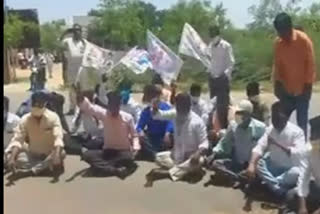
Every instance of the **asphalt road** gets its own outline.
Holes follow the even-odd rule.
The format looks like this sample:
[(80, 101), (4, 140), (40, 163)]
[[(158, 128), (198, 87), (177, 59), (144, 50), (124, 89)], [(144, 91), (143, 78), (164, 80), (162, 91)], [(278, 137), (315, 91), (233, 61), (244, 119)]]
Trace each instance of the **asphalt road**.
[[(146, 214), (193, 214), (197, 213), (206, 214), (232, 214), (247, 213), (242, 210), (245, 203), (244, 195), (241, 191), (228, 188), (214, 186), (204, 187), (204, 183), (208, 181), (211, 173), (207, 172), (206, 176), (202, 180), (196, 184), (190, 184), (183, 182), (178, 182), (174, 183), (169, 180), (160, 181), (154, 184), (153, 188), (147, 189), (143, 187), (145, 181), (144, 177), (155, 165), (151, 163), (138, 162), (139, 167), (135, 173), (123, 181), (113, 177), (107, 178), (94, 178), (76, 177), (73, 181), (68, 181), (75, 173), (89, 166), (80, 160), (80, 158), (75, 156), (67, 156), (65, 164), (66, 170), (57, 183), (51, 183), (52, 178), (44, 177), (32, 177), (19, 180), (13, 186), (6, 186), (7, 182), (4, 177), (4, 213), (9, 214), (28, 213), (37, 214), (43, 213), (50, 214), (69, 214), (73, 213), (82, 214), (125, 214), (129, 213)], [(19, 103), (29, 95), (25, 92), (27, 85), (21, 86), (18, 83), (5, 87), (5, 95), (10, 97), (11, 105), (10, 109), (14, 112), (17, 108)], [(312, 99), (310, 110), (311, 116), (320, 115), (320, 94), (315, 94)], [(253, 202), (251, 213), (277, 213), (277, 210), (262, 210), (259, 202)], [(233, 97), (238, 100), (245, 96), (243, 93), (232, 93)], [(271, 102), (274, 98), (270, 95), (266, 95)]]

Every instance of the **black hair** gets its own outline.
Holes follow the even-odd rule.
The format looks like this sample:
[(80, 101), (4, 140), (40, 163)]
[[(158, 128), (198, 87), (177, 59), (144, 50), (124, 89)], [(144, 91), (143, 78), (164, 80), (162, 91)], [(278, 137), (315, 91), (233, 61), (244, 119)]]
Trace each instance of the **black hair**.
[(4, 96), (3, 100), (5, 108), (7, 109), (5, 110), (9, 110), (9, 105), (10, 101), (8, 97)]
[(257, 82), (251, 82), (247, 84), (246, 89), (247, 96), (252, 96), (259, 95), (260, 93), (260, 84)]
[(283, 13), (278, 14), (275, 19), (274, 22), (274, 26), (277, 31), (281, 31), (282, 32), (287, 31), (291, 29), (292, 29), (293, 25), (292, 24), (292, 20), (290, 16), (286, 13), (283, 12)]
[(190, 88), (190, 93), (191, 95), (196, 94), (201, 94), (202, 89), (201, 85), (197, 84), (198, 83), (193, 83)]
[(220, 35), (220, 27), (217, 25), (210, 25), (209, 28), (209, 35), (211, 36), (216, 35)]
[(286, 114), (283, 104), (279, 101), (276, 101), (276, 102), (272, 104), (271, 109), (272, 114), (275, 114), (273, 113), (277, 114), (281, 113), (282, 114)]
[(176, 105), (181, 101), (185, 103), (187, 106), (184, 107), (188, 107), (191, 108), (191, 98), (189, 94), (184, 92), (185, 93), (179, 93), (176, 97), (175, 102), (176, 100)]
[(38, 92), (34, 92), (31, 97), (31, 99), (32, 103), (36, 103), (38, 102), (43, 103), (47, 101), (48, 99), (48, 98), (47, 94), (41, 91), (36, 91)]
[(119, 92), (117, 91), (112, 91), (108, 93), (107, 96), (110, 104), (111, 103), (118, 103), (120, 106), (121, 102), (121, 96)]
[(163, 86), (164, 84), (164, 82), (159, 74), (155, 73), (153, 79), (152, 80), (152, 84), (158, 84)]

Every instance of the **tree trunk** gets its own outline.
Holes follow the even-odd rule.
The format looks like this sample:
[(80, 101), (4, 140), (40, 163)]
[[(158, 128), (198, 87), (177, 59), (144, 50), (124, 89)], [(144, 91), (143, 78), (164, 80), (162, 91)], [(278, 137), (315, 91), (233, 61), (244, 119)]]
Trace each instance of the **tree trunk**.
[(10, 66), (8, 54), (8, 49), (6, 48), (4, 48), (4, 55), (3, 53), (4, 59), (4, 84), (10, 84), (11, 80), (10, 70)]

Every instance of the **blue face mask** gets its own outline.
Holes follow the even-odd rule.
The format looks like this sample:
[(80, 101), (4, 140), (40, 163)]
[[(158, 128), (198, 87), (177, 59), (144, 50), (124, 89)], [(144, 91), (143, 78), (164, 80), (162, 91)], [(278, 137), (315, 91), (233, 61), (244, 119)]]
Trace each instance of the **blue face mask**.
[(125, 90), (121, 92), (121, 98), (122, 104), (126, 105), (127, 103), (128, 105), (128, 102), (131, 96), (131, 91), (129, 90)]

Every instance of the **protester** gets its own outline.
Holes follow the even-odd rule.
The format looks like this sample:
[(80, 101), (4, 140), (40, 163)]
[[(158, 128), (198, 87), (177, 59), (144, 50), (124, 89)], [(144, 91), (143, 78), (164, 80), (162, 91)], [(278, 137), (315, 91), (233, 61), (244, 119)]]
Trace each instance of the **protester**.
[[(65, 100), (63, 95), (59, 94), (55, 92), (51, 92), (46, 90), (42, 90), (41, 92), (45, 93), (49, 98), (46, 106), (48, 109), (56, 113), (59, 117), (62, 124), (62, 126), (65, 132), (69, 133), (70, 132), (69, 127), (64, 114), (63, 113), (63, 108)], [(32, 108), (32, 94), (28, 99), (23, 102), (22, 103), (19, 107), (16, 113), (19, 117), (23, 117), (26, 114), (31, 112)]]
[(200, 118), (202, 118), (206, 125), (209, 115), (209, 110), (208, 103), (207, 103), (202, 99), (201, 98), (201, 93), (202, 89), (200, 85), (196, 84), (192, 84), (190, 88), (190, 92), (192, 103), (192, 111), (196, 113)]
[(210, 98), (218, 96), (222, 93), (227, 90), (229, 91), (229, 86), (231, 79), (233, 68), (235, 62), (231, 45), (221, 37), (220, 32), (220, 28), (217, 26), (209, 26), (209, 36), (211, 37), (211, 41), (208, 47), (208, 56), (211, 61), (211, 65), (208, 71), (210, 75), (209, 80)]
[(115, 175), (121, 178), (124, 178), (131, 174), (133, 169), (135, 168), (134, 159), (135, 154), (140, 150), (140, 146), (138, 136), (135, 130), (134, 123), (132, 116), (120, 110), (121, 98), (119, 94), (115, 92), (108, 93), (108, 109), (93, 104), (78, 90), (77, 98), (81, 111), (85, 114), (91, 115), (101, 121), (102, 121), (104, 130), (104, 144), (102, 150), (83, 150), (82, 159), (90, 165), (92, 170), (103, 175)]
[(52, 76), (54, 61), (54, 57), (51, 53), (47, 52), (44, 54), (44, 58), (45, 57), (47, 64), (47, 70), (49, 74), (49, 78), (50, 78), (54, 77)]
[(131, 115), (134, 119), (134, 123), (137, 124), (140, 117), (141, 110), (141, 106), (135, 101), (131, 95), (131, 89), (126, 89), (121, 91), (121, 110)]
[(235, 114), (228, 91), (224, 91), (226, 92), (220, 94), (220, 96), (216, 97), (211, 100), (210, 108), (212, 109), (209, 114), (209, 118), (207, 124), (208, 132), (208, 136), (210, 143), (210, 149), (213, 148), (220, 139), (225, 135), (225, 131), (229, 125), (230, 121), (234, 120), (234, 116)]
[(172, 121), (168, 120), (164, 121), (158, 120), (154, 120), (152, 117), (152, 103), (159, 101), (158, 105), (160, 110), (168, 110), (172, 108), (165, 102), (160, 99), (161, 93), (161, 88), (154, 85), (147, 85), (144, 89), (143, 102), (148, 105), (142, 111), (136, 128), (139, 135), (142, 148), (139, 157), (143, 159), (153, 160), (155, 153), (168, 149), (172, 146), (171, 137), (173, 130), (173, 126)]
[(225, 135), (213, 149), (213, 153), (208, 159), (208, 167), (213, 170), (219, 173), (220, 172), (226, 173), (231, 179), (235, 179), (236, 182), (240, 176), (237, 174), (247, 169), (251, 156), (252, 149), (256, 146), (257, 142), (264, 134), (266, 128), (265, 124), (253, 118), (252, 117), (253, 110), (253, 106), (250, 102), (246, 100), (242, 100), (236, 108), (235, 116), (235, 120), (230, 122), (229, 126)]
[(107, 95), (108, 91), (108, 79), (107, 74), (103, 73), (101, 77), (102, 79), (101, 83), (97, 84), (96, 89), (95, 87), (95, 92), (97, 96), (96, 95), (96, 100), (95, 102), (99, 105), (103, 107), (106, 107), (108, 103)]
[[(75, 115), (75, 116), (72, 122), (73, 126), (72, 132), (73, 134), (66, 145), (66, 152), (72, 154), (81, 154), (81, 147), (84, 147), (88, 149), (102, 149), (103, 145), (103, 129), (100, 125), (100, 121), (96, 118), (88, 114), (83, 113), (79, 108)], [(92, 103), (94, 103), (94, 92), (90, 90), (88, 91), (83, 91), (82, 94)], [(82, 123), (84, 132), (81, 133), (77, 133)]]
[(294, 29), (291, 18), (287, 13), (281, 13), (276, 16), (274, 23), (274, 26), (278, 33), (279, 37), (276, 39), (274, 52), (274, 68), (275, 90), (275, 95), (278, 97), (285, 109), (285, 112), (289, 117), (295, 109), (297, 112), (297, 124), (304, 130), (305, 136), (307, 133), (307, 128), (309, 105), (312, 92), (312, 85), (315, 80), (316, 73), (314, 51), (313, 44), (311, 40), (304, 32)]
[[(297, 188), (297, 194), (299, 198), (299, 202), (293, 204), (298, 204), (298, 214), (308, 214), (306, 213), (320, 214), (320, 164), (320, 131), (319, 133), (320, 127), (320, 115), (310, 120), (311, 131), (310, 142), (312, 143), (308, 143), (306, 147), (307, 147), (306, 151), (302, 152), (302, 154), (299, 166), (301, 171), (299, 176)], [(315, 181), (311, 181), (311, 177), (313, 177)]]
[(258, 176), (282, 203), (290, 189), (296, 186), (299, 173), (299, 169), (297, 161), (295, 157), (298, 153), (305, 145), (305, 138), (303, 130), (289, 121), (281, 102), (278, 101), (272, 105), (271, 112), (272, 110), (272, 125), (269, 126), (263, 136), (258, 142), (257, 146), (253, 150), (251, 159), (247, 171), (249, 178), (253, 179), (257, 173)]
[(30, 80), (31, 86), (29, 90), (34, 91), (39, 90), (43, 90), (45, 87), (46, 78), (46, 74), (45, 67), (47, 63), (45, 58), (43, 55), (41, 50), (37, 48), (35, 48), (34, 51), (34, 53), (29, 60), (30, 65), (31, 63), (31, 68), (32, 74), (31, 72)]
[(161, 96), (162, 100), (168, 103), (172, 102), (171, 101), (171, 91), (165, 88), (165, 86), (164, 82), (159, 74), (155, 73), (152, 80), (152, 84), (161, 87)]
[(257, 82), (251, 82), (247, 84), (246, 91), (248, 98), (253, 105), (253, 110), (252, 117), (258, 120), (263, 122), (267, 125), (269, 125), (270, 117), (270, 112), (269, 108), (265, 102), (263, 101), (262, 100), (260, 93), (260, 84)]
[(191, 98), (189, 94), (185, 93), (182, 93), (176, 96), (176, 110), (168, 114), (164, 111), (159, 111), (157, 117), (165, 119), (169, 119), (168, 116), (174, 120), (174, 126), (175, 130), (174, 135), (174, 144), (172, 150), (158, 153), (156, 155), (156, 162), (162, 169), (154, 169), (146, 175), (147, 182), (144, 186), (148, 187), (152, 186), (155, 180), (166, 178), (170, 178), (174, 181), (180, 180), (190, 173), (201, 171), (201, 166), (203, 163), (203, 157), (206, 153), (208, 148), (208, 142), (205, 124), (200, 117), (191, 111)]
[(48, 99), (47, 95), (41, 91), (33, 94), (32, 97), (32, 108), (31, 113), (26, 114), (21, 120), (8, 147), (5, 152), (7, 158), (6, 159), (5, 166), (14, 173), (22, 173), (28, 175), (38, 175), (48, 169), (55, 172), (60, 172), (63, 167), (63, 160), (65, 156), (63, 138), (63, 130), (58, 115), (45, 107)]
[(6, 148), (9, 142), (10, 137), (9, 135), (13, 133), (15, 129), (18, 125), (20, 121), (20, 117), (10, 112), (9, 111), (9, 102), (10, 102), (8, 97), (4, 96), (3, 99), (3, 114), (4, 112), (3, 119), (3, 128), (4, 134), (4, 149)]
[(75, 24), (71, 30), (72, 36), (64, 39), (63, 38), (66, 33), (70, 33), (70, 30), (66, 31), (61, 37), (64, 40), (62, 41), (65, 47), (66, 52), (65, 52), (67, 63), (67, 78), (69, 89), (69, 101), (70, 105), (68, 115), (72, 115), (75, 113), (76, 103), (76, 97), (75, 93), (76, 87), (75, 83), (80, 68), (82, 64), (82, 60), (84, 52), (85, 46), (85, 41), (82, 37), (82, 29), (80, 25), (76, 24)]

